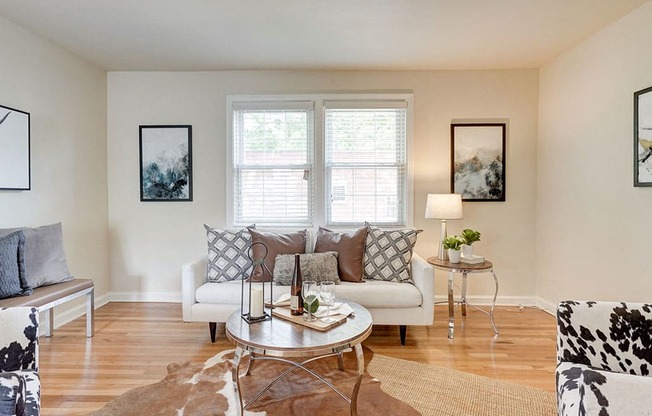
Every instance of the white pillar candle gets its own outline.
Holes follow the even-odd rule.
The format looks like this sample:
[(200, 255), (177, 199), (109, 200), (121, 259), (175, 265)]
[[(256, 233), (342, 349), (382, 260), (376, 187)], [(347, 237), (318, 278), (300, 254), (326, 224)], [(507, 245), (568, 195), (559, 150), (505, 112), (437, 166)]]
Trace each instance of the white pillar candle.
[(262, 288), (258, 287), (252, 286), (251, 291), (250, 318), (258, 318), (264, 316), (263, 297), (263, 292)]

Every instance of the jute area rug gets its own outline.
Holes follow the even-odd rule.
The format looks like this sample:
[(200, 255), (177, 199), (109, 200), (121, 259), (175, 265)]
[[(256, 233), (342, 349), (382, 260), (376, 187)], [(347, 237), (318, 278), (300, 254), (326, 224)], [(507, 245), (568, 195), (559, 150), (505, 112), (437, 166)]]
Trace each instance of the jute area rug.
[[(365, 347), (366, 369), (358, 399), (358, 416), (472, 415), (500, 416), (505, 415), (551, 416), (556, 413), (554, 394), (535, 389), (502, 382), (443, 368), (375, 355)], [(92, 416), (168, 415), (173, 416), (236, 416), (234, 392), (230, 369), (233, 349), (220, 353), (203, 364), (172, 364), (168, 366), (168, 376), (160, 382), (131, 390), (117, 397)], [(295, 370), (250, 406), (245, 416), (332, 416), (349, 414), (349, 405), (334, 392), (303, 370)], [(345, 355), (345, 372), (338, 371), (335, 357), (310, 363), (310, 368), (323, 375), (346, 394), (351, 394), (355, 378), (355, 356), (351, 353)], [(278, 374), (287, 368), (285, 364), (266, 361), (256, 363), (251, 375), (240, 378), (244, 399), (250, 398)]]

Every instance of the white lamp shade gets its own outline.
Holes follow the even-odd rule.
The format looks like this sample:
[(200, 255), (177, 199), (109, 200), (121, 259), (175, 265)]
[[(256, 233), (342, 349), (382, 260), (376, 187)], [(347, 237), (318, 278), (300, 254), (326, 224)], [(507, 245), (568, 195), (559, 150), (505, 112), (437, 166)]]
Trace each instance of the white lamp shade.
[(448, 220), (463, 219), (463, 210), (461, 196), (460, 194), (427, 194), (427, 201), (425, 213), (425, 218)]

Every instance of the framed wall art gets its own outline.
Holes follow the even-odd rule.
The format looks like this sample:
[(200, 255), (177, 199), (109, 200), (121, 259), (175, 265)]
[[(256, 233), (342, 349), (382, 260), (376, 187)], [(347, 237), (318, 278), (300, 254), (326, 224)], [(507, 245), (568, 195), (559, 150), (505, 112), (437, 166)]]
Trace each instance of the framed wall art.
[(143, 125), (139, 127), (140, 133), (140, 200), (144, 202), (161, 201), (192, 201), (192, 125)]
[(461, 194), (463, 201), (505, 201), (505, 157), (506, 123), (486, 123), (484, 124), (451, 124), (451, 192)]
[(652, 186), (652, 86), (634, 93), (634, 187), (647, 187)]
[(30, 158), (30, 114), (26, 112), (12, 108), (0, 105), (0, 189), (5, 190), (31, 190)]

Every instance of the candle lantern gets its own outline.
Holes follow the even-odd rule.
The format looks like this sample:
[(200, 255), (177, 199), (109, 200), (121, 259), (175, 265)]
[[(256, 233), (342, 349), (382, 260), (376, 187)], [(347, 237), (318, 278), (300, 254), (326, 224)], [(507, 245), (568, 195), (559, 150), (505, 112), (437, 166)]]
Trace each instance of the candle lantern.
[[(260, 322), (272, 319), (271, 304), (273, 297), (273, 281), (265, 282), (264, 280), (256, 281), (256, 276), (264, 276), (266, 270), (271, 277), (272, 273), (266, 265), (264, 261), (268, 253), (268, 248), (263, 242), (253, 242), (249, 248), (248, 255), (253, 263), (253, 268), (251, 276), (247, 279), (242, 279), (241, 302), (241, 313), (242, 319), (248, 323)], [(261, 258), (254, 258), (253, 253), (253, 247), (260, 244), (264, 249), (264, 253)], [(269, 299), (270, 302), (269, 313), (265, 309), (265, 299)], [(245, 291), (247, 294), (249, 302), (245, 305)], [(245, 288), (245, 280), (248, 280), (247, 288)], [(269, 289), (265, 288), (269, 283)], [(259, 269), (260, 273), (256, 273)]]

